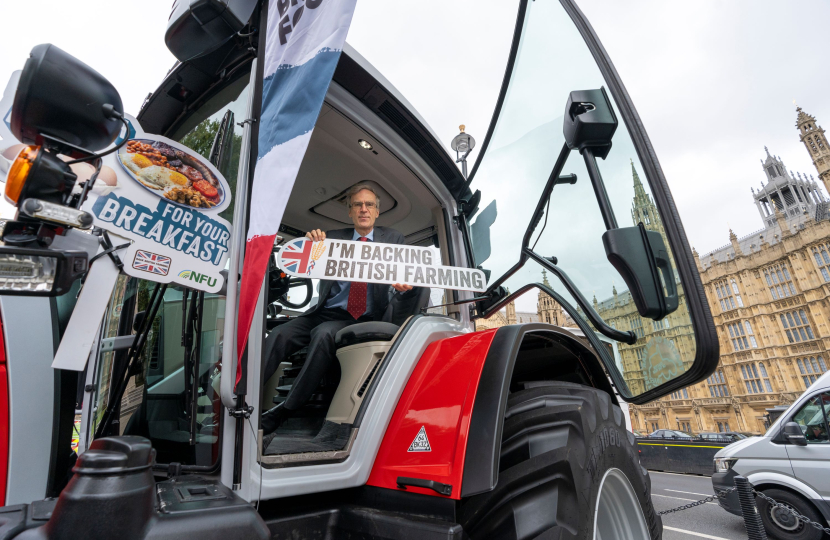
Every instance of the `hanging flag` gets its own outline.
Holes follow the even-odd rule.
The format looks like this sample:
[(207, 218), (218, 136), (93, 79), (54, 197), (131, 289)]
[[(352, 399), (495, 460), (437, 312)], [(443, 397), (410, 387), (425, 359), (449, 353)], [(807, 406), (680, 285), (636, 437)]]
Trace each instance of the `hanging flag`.
[[(268, 265), (278, 228), (340, 55), (354, 11), (356, 0), (270, 0), (268, 8), (265, 52), (261, 60), (264, 64), (261, 113), (259, 121), (258, 152), (252, 188), (249, 225), (241, 285), (238, 320), (237, 352), (240, 359), (245, 348), (256, 304)], [(243, 367), (238, 361), (235, 385), (239, 383)]]

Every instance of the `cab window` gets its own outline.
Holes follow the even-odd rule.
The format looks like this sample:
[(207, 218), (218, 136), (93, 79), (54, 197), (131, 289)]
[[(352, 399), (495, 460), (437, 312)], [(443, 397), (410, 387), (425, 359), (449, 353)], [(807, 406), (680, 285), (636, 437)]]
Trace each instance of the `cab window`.
[[(619, 227), (638, 228), (662, 239), (668, 253), (665, 276), (661, 277), (663, 287), (677, 298), (677, 308), (659, 320), (641, 316), (623, 278), (608, 259), (602, 236), (610, 226), (597, 203), (585, 160), (575, 150), (569, 155), (541, 219), (528, 243), (534, 252), (557, 265), (596, 314), (611, 328), (636, 335), (635, 343), (618, 343), (619, 362), (606, 361), (621, 395), (629, 401), (681, 377), (691, 368), (699, 351), (695, 326), (689, 306), (691, 297), (681, 281), (677, 256), (672, 250), (666, 223), (674, 217), (662, 213), (631, 133), (636, 133), (636, 125), (630, 131), (621, 115), (608, 155), (597, 164), (603, 178), (609, 210)], [(490, 283), (506, 275), (503, 286), (510, 290), (543, 280), (542, 267), (529, 263), (516, 270), (532, 208), (541, 195), (565, 142), (563, 131), (568, 99), (572, 91), (608, 86), (574, 22), (559, 2), (528, 2), (511, 77), (492, 134), (472, 173), (471, 188), (481, 190), (480, 212), (471, 226), (474, 246), (493, 245), (499, 250), (475, 250), (476, 264), (492, 271)], [(552, 275), (550, 287), (570, 305), (564, 305), (572, 320), (590, 327), (590, 320), (561, 278)], [(608, 98), (615, 115), (621, 112), (620, 104), (609, 93)]]
[(792, 421), (797, 423), (804, 434), (808, 444), (827, 444), (830, 440), (828, 437), (828, 430), (827, 417), (830, 412), (830, 393), (826, 392), (813, 397), (793, 416)]
[[(198, 292), (181, 286), (165, 285), (121, 275), (117, 280), (102, 327), (101, 347), (94, 377), (95, 385), (87, 441), (96, 435), (138, 435), (150, 438), (157, 453), (157, 464), (176, 462), (207, 471), (218, 466), (222, 417), (219, 390), (225, 307), (225, 296)], [(179, 123), (168, 136), (196, 151), (212, 162), (228, 181), (232, 197), (236, 196), (237, 175), (242, 142), (242, 127), (237, 124), (246, 118), (249, 74), (243, 74), (207, 100), (188, 117)], [(146, 343), (130, 370), (128, 366), (130, 337), (135, 337), (143, 319), (149, 314), (154, 293), (160, 296), (156, 316), (147, 324)], [(233, 203), (220, 215), (233, 224)], [(108, 427), (100, 428), (109, 408), (112, 420)], [(117, 401), (117, 388), (128, 380), (126, 390)]]

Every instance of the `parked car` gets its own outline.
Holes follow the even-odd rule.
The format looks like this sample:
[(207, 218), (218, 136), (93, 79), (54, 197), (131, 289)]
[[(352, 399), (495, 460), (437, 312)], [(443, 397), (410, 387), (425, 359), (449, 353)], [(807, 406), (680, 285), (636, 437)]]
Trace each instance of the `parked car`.
[(754, 435), (738, 432), (705, 432), (698, 434), (698, 438), (713, 441), (717, 441), (722, 442), (726, 441), (730, 442), (734, 442), (745, 439)]
[[(798, 398), (762, 436), (743, 439), (717, 452), (714, 459), (713, 487), (717, 493), (734, 487), (734, 477), (741, 474), (759, 491), (826, 528), (830, 522), (830, 442), (828, 426), (830, 411), (830, 372), (823, 375)], [(823, 533), (795, 517), (791, 512), (778, 507), (774, 508), (763, 499), (756, 498), (758, 510), (770, 537), (781, 539), (818, 540), (823, 537)], [(718, 500), (721, 506), (732, 514), (741, 515), (739, 500), (736, 491)]]
[(649, 438), (674, 439), (692, 439), (695, 438), (691, 435), (682, 431), (665, 429), (661, 429), (655, 431), (648, 435)]

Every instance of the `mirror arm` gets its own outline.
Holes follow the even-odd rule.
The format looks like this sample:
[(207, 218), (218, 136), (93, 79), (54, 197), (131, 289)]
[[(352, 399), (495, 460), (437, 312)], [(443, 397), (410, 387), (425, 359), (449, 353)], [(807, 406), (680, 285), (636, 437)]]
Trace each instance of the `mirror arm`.
[(573, 296), (577, 303), (585, 312), (587, 317), (597, 330), (604, 335), (610, 338), (627, 344), (632, 345), (637, 342), (637, 335), (630, 331), (620, 331), (611, 327), (603, 321), (601, 317), (596, 313), (574, 284), (570, 280), (566, 273), (549, 260), (539, 255), (527, 247), (524, 251), (528, 256), (553, 273), (562, 281), (569, 293)]
[(528, 258), (527, 250), (533, 233), (541, 220), (547, 201), (551, 196), (554, 185), (561, 183), (567, 183), (574, 184), (576, 181), (576, 175), (567, 175), (564, 177), (560, 177), (562, 171), (570, 153), (568, 145), (564, 144), (555, 163), (523, 238), (522, 245), (522, 249), (519, 261), (497, 280), (489, 284), (487, 289), (483, 295), (488, 296), (492, 294), (495, 290), (520, 269), (526, 262)]
[(487, 289), (481, 296), (489, 296), (501, 285), (521, 268), (527, 260), (527, 255), (522, 253), (519, 261), (499, 278), (490, 284)]
[[(560, 180), (560, 175), (562, 171), (570, 153), (570, 148), (564, 144), (555, 163), (529, 224), (523, 237), (522, 248), (524, 250), (528, 248), (532, 235), (536, 228), (544, 213), (545, 206), (552, 193), (554, 187)], [(523, 263), (527, 258), (522, 258)]]
[(516, 291), (511, 293), (503, 298), (502, 300), (494, 304), (474, 317), (477, 319), (489, 317), (492, 314), (504, 308), (508, 304), (532, 288), (537, 288), (541, 285), (537, 283), (530, 283), (523, 286)]
[(469, 225), (466, 215), (462, 208), (459, 208), (459, 213), (454, 219), (464, 239), (465, 254), (468, 262), (471, 268), (475, 267), (476, 263), (472, 247), (472, 243)]
[(605, 226), (607, 230), (617, 229), (618, 225), (614, 213), (612, 206), (608, 198), (607, 192), (592, 148), (590, 146), (583, 148), (582, 153), (583, 157), (602, 215)]

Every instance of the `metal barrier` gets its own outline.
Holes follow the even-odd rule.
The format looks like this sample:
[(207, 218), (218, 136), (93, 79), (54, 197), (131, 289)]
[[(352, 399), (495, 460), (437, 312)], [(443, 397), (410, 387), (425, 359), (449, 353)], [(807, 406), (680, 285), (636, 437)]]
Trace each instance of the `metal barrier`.
[[(725, 497), (732, 492), (737, 492), (748, 540), (767, 540), (768, 537), (760, 511), (766, 512), (769, 517), (772, 513), (779, 512), (779, 520), (782, 513), (788, 513), (798, 522), (821, 531), (826, 535), (830, 535), (830, 528), (824, 527), (824, 523), (812, 521), (807, 517), (796, 512), (790, 505), (776, 501), (764, 493), (755, 490), (745, 477), (738, 475), (734, 477), (735, 487), (718, 492), (709, 497), (674, 508), (657, 512), (661, 516), (690, 509)], [(764, 500), (767, 506), (759, 509), (756, 503), (756, 497)]]
[(732, 442), (715, 442), (710, 440), (696, 439), (674, 439), (638, 438), (637, 441), (641, 465), (648, 469), (661, 471), (697, 474), (711, 476), (713, 472), (713, 460), (716, 453)]

